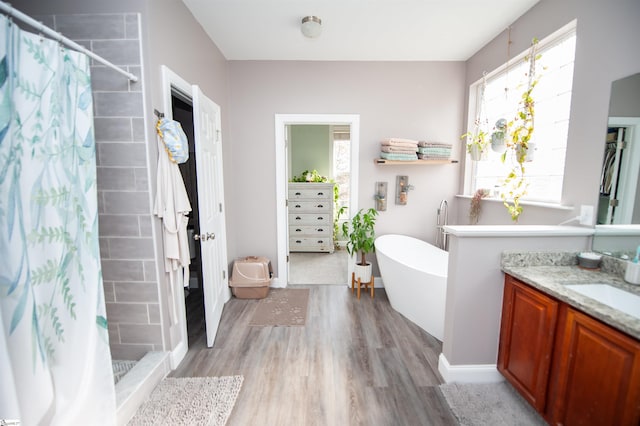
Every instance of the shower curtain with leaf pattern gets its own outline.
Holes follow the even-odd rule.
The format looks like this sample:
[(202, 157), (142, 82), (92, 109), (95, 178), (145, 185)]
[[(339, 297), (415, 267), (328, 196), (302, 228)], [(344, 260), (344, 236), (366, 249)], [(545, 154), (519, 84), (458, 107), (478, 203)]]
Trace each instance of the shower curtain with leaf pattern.
[(0, 15), (0, 419), (18, 419), (22, 424), (87, 425), (115, 424), (115, 395), (108, 338), (98, 239), (96, 167), (89, 60), (86, 55), (63, 48), (56, 42), (23, 30)]

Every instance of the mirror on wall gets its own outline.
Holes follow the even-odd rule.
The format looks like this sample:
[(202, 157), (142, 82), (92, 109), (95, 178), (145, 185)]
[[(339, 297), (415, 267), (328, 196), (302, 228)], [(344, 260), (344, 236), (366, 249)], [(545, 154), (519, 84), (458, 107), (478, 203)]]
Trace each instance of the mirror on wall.
[(609, 117), (607, 130), (603, 139), (604, 158), (600, 174), (599, 199), (596, 230), (593, 242), (593, 250), (619, 256), (635, 254), (636, 248), (640, 243), (640, 185), (638, 185), (640, 177), (640, 73), (612, 82), (611, 96), (609, 106)]

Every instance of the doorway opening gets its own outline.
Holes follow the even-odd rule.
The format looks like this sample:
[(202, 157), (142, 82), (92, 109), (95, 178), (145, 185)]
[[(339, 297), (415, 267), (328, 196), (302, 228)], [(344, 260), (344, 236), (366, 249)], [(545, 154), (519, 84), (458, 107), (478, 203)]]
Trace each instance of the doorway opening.
[[(316, 187), (319, 180), (328, 184), (332, 188), (327, 195), (325, 200), (317, 199), (317, 190), (314, 194), (314, 209), (322, 202), (330, 212), (332, 224), (321, 224), (311, 227), (289, 223), (289, 267), (288, 284), (345, 284), (347, 277), (348, 254), (345, 248), (345, 239), (341, 233), (342, 225), (350, 215), (350, 126), (330, 124), (294, 124), (285, 126), (288, 143), (287, 173), (290, 192), (295, 187), (307, 186)], [(318, 241), (327, 238), (329, 243), (318, 246)], [(309, 209), (303, 206), (301, 214)], [(316, 240), (309, 241), (311, 235)], [(304, 199), (295, 201), (304, 203)]]
[(189, 237), (189, 249), (191, 256), (189, 283), (184, 288), (187, 334), (189, 346), (203, 336), (206, 330), (205, 323), (204, 296), (202, 286), (202, 272), (201, 249), (199, 244), (195, 244), (194, 235), (199, 234), (198, 195), (197, 177), (195, 155), (195, 146), (193, 104), (191, 98), (172, 88), (171, 95), (171, 108), (173, 119), (179, 122), (187, 137), (189, 145), (189, 156), (190, 160), (179, 165), (180, 170), (192, 209), (187, 226), (187, 230)]
[(220, 120), (220, 107), (203, 93), (199, 86), (190, 84), (166, 67), (162, 65), (163, 95), (163, 106), (166, 117), (180, 122), (189, 140), (190, 158), (181, 171), (192, 209), (186, 229), (192, 235), (189, 240), (191, 259), (190, 275), (193, 279), (185, 285), (185, 291), (161, 292), (167, 300), (167, 305), (176, 312), (175, 319), (167, 324), (163, 322), (163, 330), (169, 337), (171, 367), (175, 369), (185, 356), (191, 343), (206, 335), (206, 347), (213, 347), (224, 304), (232, 297), (228, 285), (223, 171), (222, 166), (222, 136)]
[[(288, 184), (296, 172), (291, 166), (291, 129), (303, 125), (309, 126), (314, 125), (328, 126), (335, 135), (348, 128), (348, 167), (341, 165), (349, 172), (343, 178), (348, 180), (348, 184), (343, 187), (348, 188), (347, 199), (348, 212), (341, 216), (339, 220), (349, 220), (358, 207), (357, 199), (358, 177), (359, 115), (349, 114), (305, 114), (283, 115), (277, 114), (275, 118), (276, 122), (275, 128), (276, 134), (275, 142), (276, 146), (276, 179), (277, 207), (278, 267), (278, 276), (274, 279), (273, 286), (286, 287), (289, 283), (299, 284), (290, 278), (290, 260), (295, 253), (291, 253), (289, 244), (288, 193)], [(346, 273), (340, 282), (348, 285), (348, 278), (353, 270), (353, 261), (350, 257), (346, 259)], [(345, 159), (343, 154), (343, 159), (334, 160), (333, 156), (327, 157), (330, 165)], [(343, 152), (345, 144), (337, 143), (343, 147), (336, 147), (336, 153)], [(342, 136), (332, 136), (331, 139), (337, 139)], [(317, 253), (321, 256), (328, 253)], [(331, 169), (328, 174), (334, 173)]]

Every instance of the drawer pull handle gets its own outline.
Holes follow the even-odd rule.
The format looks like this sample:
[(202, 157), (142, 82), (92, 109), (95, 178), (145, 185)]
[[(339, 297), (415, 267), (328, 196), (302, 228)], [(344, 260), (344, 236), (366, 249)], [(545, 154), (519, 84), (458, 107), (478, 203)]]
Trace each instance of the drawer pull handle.
[(302, 230), (298, 228), (298, 229), (295, 230), (295, 232), (301, 232)]
[(295, 205), (295, 208), (301, 208), (301, 205)]
[(300, 240), (296, 240), (296, 243), (299, 244), (303, 241)]
[(325, 241), (321, 240), (316, 241), (320, 244), (321, 244)]
[(317, 229), (317, 232), (321, 232), (325, 231), (321, 228)]
[(295, 194), (296, 196), (300, 196), (301, 194), (301, 192), (296, 192)]
[(301, 220), (301, 217), (298, 216), (294, 219), (297, 220)]
[(322, 192), (318, 192), (317, 196), (318, 194), (318, 196), (322, 196), (325, 194)]
[(316, 206), (319, 208), (323, 208), (323, 206), (324, 205), (320, 204)]
[(316, 218), (319, 220), (323, 220), (325, 218), (321, 217)]

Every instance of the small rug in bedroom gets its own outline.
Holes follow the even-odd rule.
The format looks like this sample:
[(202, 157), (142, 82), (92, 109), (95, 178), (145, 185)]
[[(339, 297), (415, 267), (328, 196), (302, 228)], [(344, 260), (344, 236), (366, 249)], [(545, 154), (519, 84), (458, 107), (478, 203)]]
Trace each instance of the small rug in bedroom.
[(440, 385), (440, 389), (445, 397), (453, 413), (457, 418), (461, 426), (540, 426), (547, 425), (534, 409), (507, 383), (503, 381), (498, 383), (467, 384), (451, 383)]
[(271, 289), (266, 297), (259, 301), (257, 308), (249, 324), (251, 326), (304, 326), (306, 322), (309, 293), (309, 289), (295, 289), (288, 288), (284, 289)]
[(225, 425), (231, 413), (243, 382), (243, 376), (224, 376), (222, 377), (207, 377), (165, 378), (153, 391), (149, 397), (139, 408), (128, 424), (130, 426), (155, 425), (167, 425), (220, 426)]

